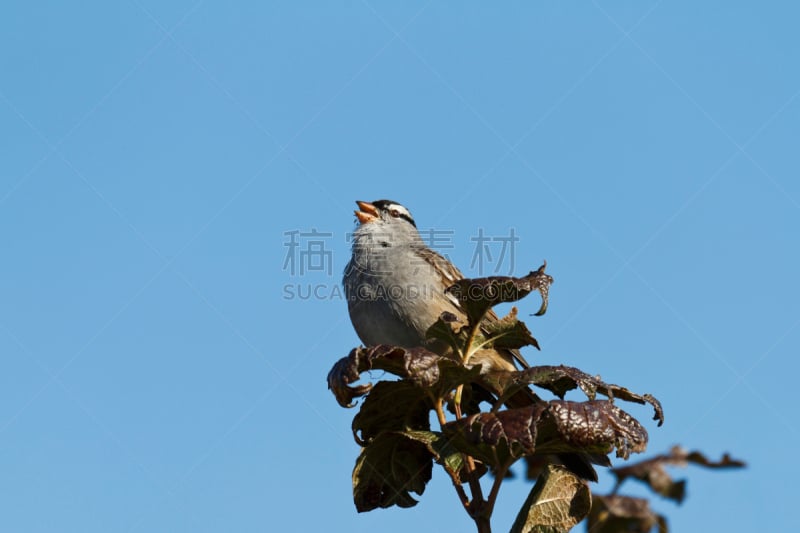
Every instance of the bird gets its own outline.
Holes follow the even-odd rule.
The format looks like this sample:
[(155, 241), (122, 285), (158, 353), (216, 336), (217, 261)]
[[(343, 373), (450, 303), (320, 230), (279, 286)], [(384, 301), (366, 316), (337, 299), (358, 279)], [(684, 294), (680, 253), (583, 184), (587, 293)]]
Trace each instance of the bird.
[[(466, 325), (467, 315), (457, 297), (446, 289), (465, 277), (458, 268), (447, 259), (426, 245), (409, 210), (398, 202), (386, 199), (371, 201), (356, 201), (358, 208), (354, 213), (359, 224), (353, 234), (351, 259), (345, 268), (342, 281), (351, 322), (359, 338), (366, 346), (387, 345), (412, 348), (429, 345), (427, 331), (445, 311)], [(518, 350), (489, 348), (476, 351), (467, 362), (468, 366), (481, 365), (481, 373), (500, 370), (513, 371), (531, 367)], [(609, 465), (607, 457), (586, 454), (566, 453), (557, 455), (556, 460), (584, 479), (597, 481), (597, 475), (590, 463)], [(506, 406), (510, 408), (529, 406), (542, 400), (528, 388), (524, 388), (505, 400)], [(483, 319), (485, 324), (499, 320), (494, 311), (489, 310)], [(501, 391), (491, 391), (497, 396)]]
[[(465, 324), (467, 315), (457, 297), (446, 289), (465, 277), (460, 270), (447, 259), (426, 245), (409, 210), (398, 202), (384, 199), (371, 202), (357, 201), (356, 218), (360, 223), (353, 236), (352, 257), (345, 269), (343, 283), (350, 319), (361, 341), (368, 346), (383, 344), (410, 348), (427, 345), (426, 333), (432, 324), (446, 311)], [(530, 367), (518, 350), (479, 350), (470, 357), (469, 366), (480, 364), (482, 373), (497, 370), (513, 371), (518, 369), (514, 361), (523, 368)], [(491, 309), (485, 319), (488, 323), (499, 319)]]

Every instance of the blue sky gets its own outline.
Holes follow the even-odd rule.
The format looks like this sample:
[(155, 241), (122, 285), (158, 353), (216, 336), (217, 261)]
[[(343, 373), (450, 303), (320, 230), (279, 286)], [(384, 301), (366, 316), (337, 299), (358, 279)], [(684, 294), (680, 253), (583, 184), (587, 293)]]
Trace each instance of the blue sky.
[[(796, 5), (741, 2), (515, 2), (504, 13), (476, 2), (453, 4), (426, 2), (267, 3), (139, 2), (11, 2), (0, 20), (0, 392), (0, 529), (7, 531), (240, 531), (346, 529), (352, 531), (471, 530), (448, 481), (438, 471), (416, 508), (355, 514), (349, 478), (358, 449), (348, 430), (354, 411), (340, 408), (325, 387), (327, 370), (358, 343), (337, 288), (347, 258), (354, 199), (392, 198), (409, 206), (421, 228), (443, 230), (447, 255), (469, 275), (477, 236), (519, 236), (513, 264), (483, 265), (524, 274), (546, 258), (555, 281), (547, 315), (527, 321), (544, 349), (526, 356), (532, 362), (569, 364), (662, 400), (667, 423), (656, 429), (646, 407), (628, 406), (650, 431), (652, 453), (679, 443), (717, 457), (726, 451), (749, 462), (746, 470), (720, 473), (688, 468), (688, 500), (680, 507), (655, 499), (676, 531), (788, 531), (800, 527), (790, 486), (800, 474), (794, 452), (800, 445), (800, 421), (794, 408), (800, 323), (798, 231), (800, 227), (800, 85)], [(324, 232), (322, 270), (286, 264), (288, 232)], [(496, 531), (507, 530), (530, 485), (518, 480), (504, 486), (496, 513)], [(521, 314), (536, 311), (537, 301), (521, 302)], [(298, 297), (313, 286), (320, 297)], [(601, 472), (600, 492), (611, 484)]]

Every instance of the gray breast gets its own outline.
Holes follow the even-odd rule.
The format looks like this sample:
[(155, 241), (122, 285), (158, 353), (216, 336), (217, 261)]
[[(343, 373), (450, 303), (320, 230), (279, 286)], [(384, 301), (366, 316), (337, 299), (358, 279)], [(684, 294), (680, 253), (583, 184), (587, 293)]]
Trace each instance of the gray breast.
[(441, 312), (436, 302), (441, 301), (443, 288), (440, 283), (434, 283), (438, 278), (431, 266), (418, 258), (409, 247), (389, 247), (380, 249), (372, 249), (370, 254), (355, 254), (345, 272), (344, 285), (351, 320), (359, 337), (366, 345), (387, 344), (409, 347), (422, 345), (425, 340), (425, 333)]

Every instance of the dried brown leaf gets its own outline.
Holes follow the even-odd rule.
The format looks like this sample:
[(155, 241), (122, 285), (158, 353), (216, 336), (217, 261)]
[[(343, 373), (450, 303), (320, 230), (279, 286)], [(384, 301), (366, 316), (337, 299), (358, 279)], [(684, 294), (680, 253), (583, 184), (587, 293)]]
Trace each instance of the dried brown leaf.
[(459, 280), (447, 289), (448, 292), (458, 298), (467, 313), (470, 324), (478, 324), (488, 309), (500, 303), (516, 301), (525, 297), (533, 291), (539, 291), (542, 296), (542, 304), (536, 315), (543, 315), (547, 309), (549, 288), (554, 279), (545, 273), (546, 261), (538, 270), (532, 271), (526, 276), (522, 277), (496, 276), (481, 278)]
[(586, 524), (586, 531), (593, 533), (617, 533), (621, 532), (640, 533), (650, 533), (657, 525), (659, 533), (668, 533), (666, 518), (655, 513), (650, 508), (648, 500), (624, 496), (610, 495), (603, 496), (594, 494), (591, 511)]
[(610, 470), (617, 478), (615, 490), (628, 478), (636, 479), (646, 484), (655, 492), (678, 503), (682, 502), (685, 497), (686, 480), (674, 481), (666, 470), (666, 466), (673, 466), (684, 467), (691, 463), (710, 468), (740, 468), (745, 466), (744, 462), (730, 458), (729, 454), (724, 454), (720, 461), (712, 461), (699, 451), (688, 451), (676, 445), (666, 454), (659, 455), (643, 461)]
[(400, 377), (406, 378), (423, 387), (431, 386), (440, 380), (442, 364), (449, 368), (449, 372), (456, 372), (459, 366), (455, 361), (445, 358), (423, 348), (413, 348), (409, 349), (385, 345), (354, 348), (348, 355), (335, 363), (328, 375), (328, 384), (339, 404), (345, 407), (352, 407), (354, 398), (363, 396), (369, 392), (372, 386), (367, 384), (353, 386), (352, 384), (360, 379), (362, 373), (371, 370), (384, 370)]
[(603, 394), (612, 400), (619, 399), (641, 404), (650, 404), (654, 409), (655, 413), (653, 419), (658, 421), (659, 426), (663, 424), (664, 416), (660, 402), (653, 396), (649, 394), (639, 395), (624, 387), (603, 382), (599, 377), (592, 376), (576, 368), (562, 365), (558, 366), (550, 366), (546, 365), (532, 367), (518, 372), (500, 371), (485, 373), (484, 380), (491, 383), (495, 389), (504, 391), (504, 396), (508, 396), (521, 388), (531, 384), (550, 391), (562, 399), (567, 392), (576, 388), (580, 388), (590, 400), (594, 400), (597, 393)]
[(425, 444), (409, 438), (400, 432), (385, 432), (378, 435), (367, 447), (362, 448), (353, 471), (353, 490), (354, 502), (359, 513), (396, 505), (400, 507), (410, 507), (419, 503), (410, 495), (411, 491), (421, 496), (432, 475), (433, 457)]
[(353, 434), (357, 443), (362, 446), (366, 445), (375, 437), (384, 431), (421, 430), (426, 430), (430, 429), (429, 414), (431, 407), (430, 398), (423, 389), (408, 381), (381, 381), (376, 384), (364, 401), (359, 411), (353, 419), (352, 426)]
[(608, 401), (573, 402), (557, 400), (538, 403), (528, 407), (478, 414), (444, 425), (444, 432), (453, 439), (453, 445), (495, 468), (508, 465), (521, 456), (548, 454), (585, 453), (606, 454), (616, 448), (617, 456), (627, 458), (631, 452), (641, 452), (647, 447), (647, 432), (634, 418)]

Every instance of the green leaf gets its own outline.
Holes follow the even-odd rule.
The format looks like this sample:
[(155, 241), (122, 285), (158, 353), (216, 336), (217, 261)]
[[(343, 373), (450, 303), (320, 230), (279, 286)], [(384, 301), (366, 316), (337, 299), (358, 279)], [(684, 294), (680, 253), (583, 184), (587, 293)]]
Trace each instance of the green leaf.
[(439, 380), (435, 383), (430, 385), (434, 395), (441, 397), (445, 397), (449, 391), (453, 390), (460, 385), (476, 382), (481, 379), (481, 368), (478, 366), (467, 368), (461, 363), (448, 358), (445, 358), (439, 361)]
[(504, 276), (496, 276), (472, 279), (461, 279), (445, 290), (459, 300), (466, 311), (469, 324), (474, 325), (480, 323), (483, 317), (490, 308), (500, 303), (516, 301), (525, 297), (533, 291), (539, 291), (542, 296), (542, 304), (536, 315), (542, 315), (546, 311), (548, 299), (549, 287), (554, 279), (545, 273), (546, 262), (537, 271), (533, 271), (521, 278)]
[(556, 465), (548, 465), (540, 476), (519, 513), (511, 529), (511, 533), (565, 533), (585, 518), (588, 514), (592, 504), (591, 493), (586, 483), (563, 467)]
[(385, 508), (395, 505), (402, 507), (411, 507), (419, 503), (410, 495), (411, 491), (421, 496), (432, 475), (433, 456), (424, 444), (409, 438), (399, 432), (383, 432), (361, 450), (353, 472), (353, 497), (358, 512), (364, 512), (379, 508)]
[(458, 451), (442, 433), (430, 431), (404, 431), (403, 434), (407, 437), (425, 445), (429, 452), (433, 455), (436, 462), (440, 464), (458, 479), (460, 479), (462, 470), (464, 467), (464, 455)]
[(499, 320), (486, 323), (481, 334), (475, 342), (483, 348), (510, 349), (519, 349), (525, 346), (532, 345), (539, 349), (538, 343), (524, 323), (517, 318), (517, 308), (513, 307), (508, 315)]
[(464, 323), (455, 315), (449, 312), (443, 312), (437, 320), (428, 329), (426, 333), (426, 338), (437, 353), (446, 353), (459, 354), (464, 347), (467, 339), (467, 334)]

